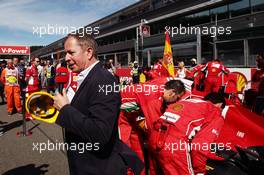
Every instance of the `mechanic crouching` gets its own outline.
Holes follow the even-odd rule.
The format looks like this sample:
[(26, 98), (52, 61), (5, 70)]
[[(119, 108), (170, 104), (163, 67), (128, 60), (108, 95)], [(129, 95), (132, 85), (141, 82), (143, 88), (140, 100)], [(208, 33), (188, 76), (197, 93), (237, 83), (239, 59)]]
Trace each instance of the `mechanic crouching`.
[[(206, 170), (206, 160), (211, 156), (211, 145), (217, 138), (224, 123), (224, 119), (221, 115), (221, 107), (224, 107), (225, 101), (221, 95), (217, 93), (207, 94), (211, 97), (204, 100), (198, 99), (193, 99), (181, 100), (168, 106), (165, 112), (154, 124), (154, 129), (151, 133), (149, 145), (155, 156), (165, 175), (182, 175), (205, 174)], [(180, 92), (176, 92), (179, 94), (184, 94)]]

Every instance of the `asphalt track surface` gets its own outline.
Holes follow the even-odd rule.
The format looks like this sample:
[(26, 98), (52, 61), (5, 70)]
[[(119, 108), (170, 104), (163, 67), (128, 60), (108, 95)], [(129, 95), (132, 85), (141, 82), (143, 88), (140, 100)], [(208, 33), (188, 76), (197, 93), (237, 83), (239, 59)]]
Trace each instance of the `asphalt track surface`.
[(67, 159), (65, 152), (62, 150), (46, 150), (41, 152), (36, 148), (36, 144), (52, 142), (57, 143), (63, 142), (62, 135), (62, 128), (55, 124), (49, 124), (41, 122), (35, 120), (26, 122), (27, 130), (31, 131), (33, 135), (25, 136), (20, 136), (16, 134), (22, 130), (22, 123), (23, 125), (22, 115), (17, 114), (13, 114), (11, 117), (7, 116), (6, 105), (0, 105), (0, 128), (4, 128), (5, 133), (0, 137), (0, 174), (3, 175), (68, 175), (69, 173)]

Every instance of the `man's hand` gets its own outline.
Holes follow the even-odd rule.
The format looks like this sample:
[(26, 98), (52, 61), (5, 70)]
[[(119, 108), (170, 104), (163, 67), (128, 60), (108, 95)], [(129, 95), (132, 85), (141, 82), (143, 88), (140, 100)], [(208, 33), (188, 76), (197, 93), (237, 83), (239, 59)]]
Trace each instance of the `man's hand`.
[(70, 104), (69, 100), (66, 94), (66, 90), (64, 88), (63, 91), (63, 97), (58, 91), (54, 97), (54, 104), (53, 106), (58, 110), (59, 110), (63, 107), (68, 104)]

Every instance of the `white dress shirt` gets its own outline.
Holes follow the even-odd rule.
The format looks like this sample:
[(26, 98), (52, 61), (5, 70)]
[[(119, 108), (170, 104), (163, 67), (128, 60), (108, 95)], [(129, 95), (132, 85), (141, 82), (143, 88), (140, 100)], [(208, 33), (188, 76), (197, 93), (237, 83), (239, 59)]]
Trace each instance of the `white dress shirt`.
[(97, 61), (90, 66), (78, 74), (77, 86), (77, 90), (78, 90), (80, 86), (89, 73), (96, 64), (100, 62), (98, 61)]

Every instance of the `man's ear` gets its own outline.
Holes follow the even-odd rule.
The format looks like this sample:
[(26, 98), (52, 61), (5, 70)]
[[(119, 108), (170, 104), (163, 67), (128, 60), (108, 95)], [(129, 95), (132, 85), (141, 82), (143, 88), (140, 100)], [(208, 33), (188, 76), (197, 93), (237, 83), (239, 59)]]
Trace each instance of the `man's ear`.
[(93, 58), (94, 52), (92, 48), (90, 47), (89, 46), (86, 50), (86, 54), (89, 60), (91, 60)]

